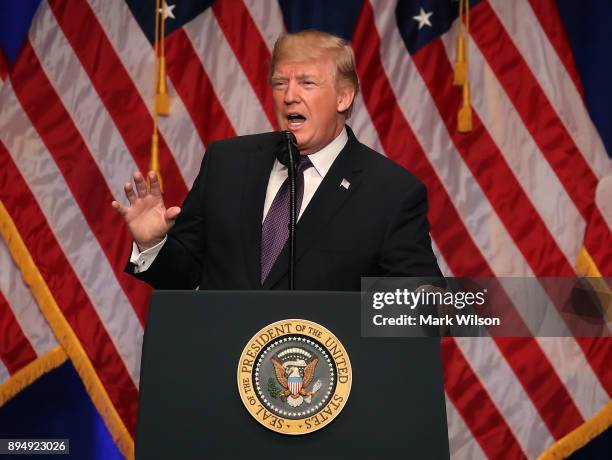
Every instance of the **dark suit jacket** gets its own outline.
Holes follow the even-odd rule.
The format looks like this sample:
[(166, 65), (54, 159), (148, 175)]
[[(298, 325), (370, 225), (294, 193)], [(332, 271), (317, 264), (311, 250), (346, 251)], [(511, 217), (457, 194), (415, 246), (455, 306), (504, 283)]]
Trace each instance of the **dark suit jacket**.
[[(347, 126), (349, 140), (336, 159), (298, 222), (296, 230), (296, 290), (360, 290), (360, 278), (367, 276), (441, 276), (430, 242), (425, 186), (405, 169), (360, 143)], [(260, 246), (263, 209), (268, 180), (278, 147), (279, 134), (267, 133), (223, 140), (211, 144), (202, 163), (201, 169), (162, 250), (148, 270), (135, 276), (159, 289), (257, 289), (288, 289), (288, 247), (282, 251), (263, 286), (260, 282)], [(348, 190), (340, 185), (344, 178), (350, 183)], [(127, 271), (133, 273), (134, 265), (128, 264)]]

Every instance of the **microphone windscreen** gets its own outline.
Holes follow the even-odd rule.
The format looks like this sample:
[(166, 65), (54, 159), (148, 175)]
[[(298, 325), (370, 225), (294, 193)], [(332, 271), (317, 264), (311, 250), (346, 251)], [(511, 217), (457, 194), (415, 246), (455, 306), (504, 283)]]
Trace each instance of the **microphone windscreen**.
[[(277, 150), (276, 156), (279, 162), (285, 166), (289, 167), (289, 155), (293, 153), (295, 159), (297, 159), (297, 155), (299, 155), (297, 148), (297, 141), (293, 133), (289, 131), (280, 131), (279, 134), (279, 144)], [(290, 147), (292, 152), (290, 152)]]

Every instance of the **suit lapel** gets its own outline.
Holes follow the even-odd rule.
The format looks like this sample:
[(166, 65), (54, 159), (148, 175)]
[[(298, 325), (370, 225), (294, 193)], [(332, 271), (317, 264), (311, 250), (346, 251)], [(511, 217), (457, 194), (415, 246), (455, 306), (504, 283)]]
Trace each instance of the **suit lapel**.
[[(359, 144), (351, 130), (347, 127), (349, 140), (332, 165), (330, 169), (317, 189), (312, 199), (305, 210), (296, 227), (296, 263), (312, 245), (321, 238), (321, 232), (329, 223), (339, 209), (354, 192), (357, 188), (361, 180), (362, 165), (357, 151)], [(264, 289), (271, 289), (288, 271), (288, 244), (285, 245), (272, 268), (263, 286)], [(351, 184), (348, 189), (341, 185), (344, 180)], [(299, 275), (298, 271), (296, 279), (299, 286)]]
[(256, 153), (247, 156), (242, 198), (241, 221), (241, 229), (243, 249), (245, 256), (245, 263), (253, 290), (261, 288), (261, 268), (260, 261), (262, 221), (263, 210), (268, 182), (271, 170), (275, 157), (274, 149), (258, 144)]

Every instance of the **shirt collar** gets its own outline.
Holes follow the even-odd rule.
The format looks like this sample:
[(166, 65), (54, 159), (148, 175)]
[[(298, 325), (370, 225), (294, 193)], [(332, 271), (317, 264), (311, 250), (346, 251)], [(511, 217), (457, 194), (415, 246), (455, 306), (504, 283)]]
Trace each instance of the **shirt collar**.
[(324, 178), (332, 164), (346, 144), (348, 140), (348, 135), (344, 126), (339, 135), (331, 142), (321, 150), (308, 156), (317, 172)]
[[(345, 127), (344, 126), (340, 133), (336, 138), (323, 148), (317, 152), (309, 155), (308, 157), (312, 163), (315, 169), (321, 177), (325, 177), (331, 166), (348, 141), (348, 135)], [(274, 169), (279, 170), (286, 169), (286, 167), (276, 160), (275, 161)]]

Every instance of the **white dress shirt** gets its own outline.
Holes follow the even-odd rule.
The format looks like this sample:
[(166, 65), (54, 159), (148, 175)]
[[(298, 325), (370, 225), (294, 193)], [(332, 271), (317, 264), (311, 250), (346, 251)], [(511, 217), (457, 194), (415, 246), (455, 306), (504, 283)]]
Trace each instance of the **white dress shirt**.
[[(314, 166), (304, 170), (304, 192), (298, 220), (302, 215), (332, 164), (348, 141), (348, 136), (345, 127), (335, 139), (322, 149), (308, 156)], [(288, 168), (275, 159), (268, 182), (262, 218), (262, 223), (265, 218), (278, 191), (288, 175)], [(135, 273), (145, 272), (153, 262), (166, 241), (166, 236), (160, 243), (144, 251), (140, 252), (134, 241), (130, 261), (135, 265)]]

